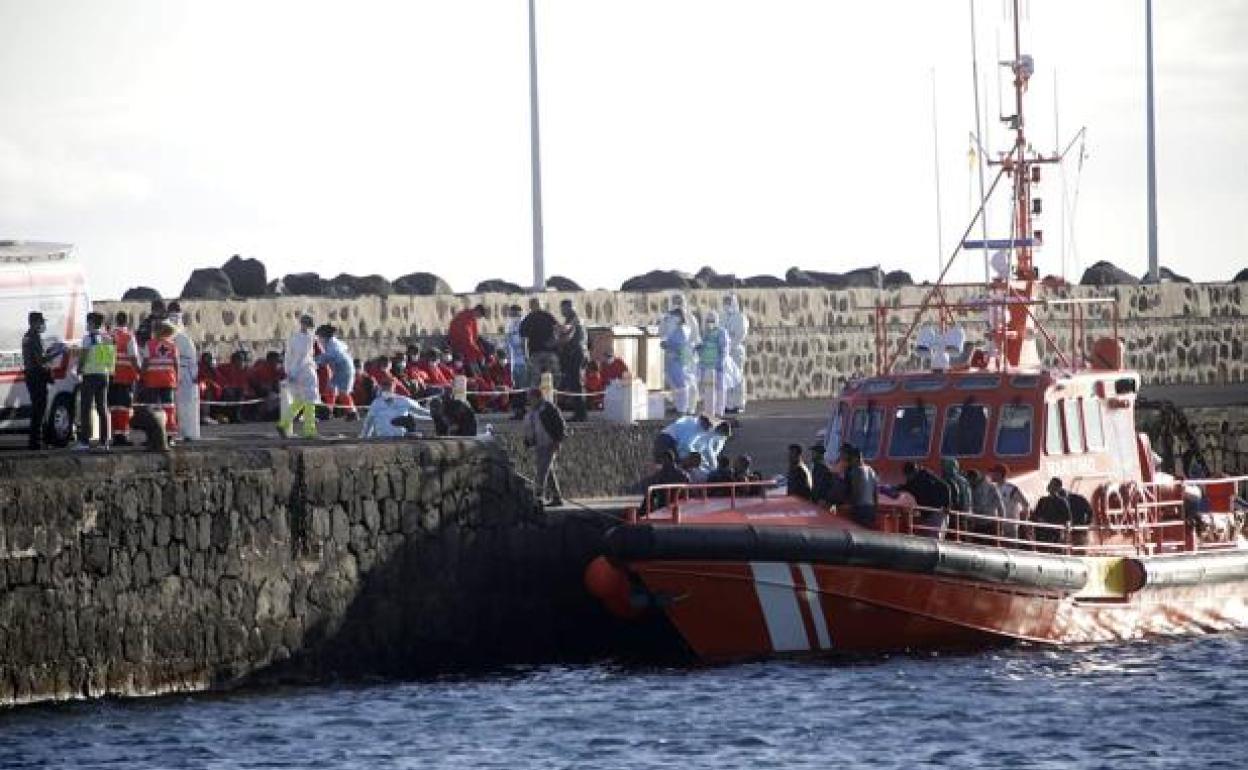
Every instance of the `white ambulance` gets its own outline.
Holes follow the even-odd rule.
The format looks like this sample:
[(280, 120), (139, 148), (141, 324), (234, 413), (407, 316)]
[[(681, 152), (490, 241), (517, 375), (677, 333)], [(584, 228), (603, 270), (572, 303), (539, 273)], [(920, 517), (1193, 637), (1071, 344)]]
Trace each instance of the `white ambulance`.
[[(46, 321), (45, 348), (52, 349), (60, 342), (76, 347), (85, 331), (85, 314), (90, 310), (85, 274), (70, 245), (44, 242), (0, 240), (0, 432), (27, 432), (32, 418), (29, 397), (24, 380), (21, 341), (28, 327), (27, 316), (30, 311), (41, 311)], [(74, 397), (78, 382), (70, 353), (62, 353), (52, 362), (54, 382), (49, 389), (47, 414), (34, 417), (44, 421), (46, 437), (49, 443), (63, 446), (72, 439), (74, 424)]]

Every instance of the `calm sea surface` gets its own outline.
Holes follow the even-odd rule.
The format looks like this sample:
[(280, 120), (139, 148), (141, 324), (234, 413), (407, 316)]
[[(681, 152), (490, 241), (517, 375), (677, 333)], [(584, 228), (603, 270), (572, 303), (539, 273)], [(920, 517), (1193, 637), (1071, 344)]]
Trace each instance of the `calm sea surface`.
[(1022, 648), (962, 657), (896, 657), (849, 664), (774, 662), (710, 668), (646, 668), (603, 665), (528, 667), (430, 681), (327, 687), (32, 708), (0, 713), (0, 767), (137, 768), (827, 768), (831, 767), (1248, 768), (1248, 634), (1060, 652)]

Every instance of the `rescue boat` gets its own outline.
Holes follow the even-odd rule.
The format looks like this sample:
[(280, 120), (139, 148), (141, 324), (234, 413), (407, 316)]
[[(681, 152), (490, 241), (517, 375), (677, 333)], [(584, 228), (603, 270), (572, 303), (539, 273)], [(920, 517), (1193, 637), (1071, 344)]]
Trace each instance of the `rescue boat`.
[[(855, 446), (877, 473), (881, 485), (875, 525), (866, 528), (852, 521), (846, 506), (823, 506), (762, 482), (652, 487), (641, 509), (605, 535), (602, 552), (586, 569), (585, 586), (612, 612), (627, 619), (662, 612), (697, 657), (713, 661), (772, 656), (975, 649), (1017, 642), (1065, 646), (1224, 631), (1248, 627), (1248, 542), (1244, 537), (1248, 477), (1179, 478), (1160, 469), (1146, 435), (1136, 432), (1135, 407), (1141, 377), (1125, 367), (1115, 299), (1046, 297), (1031, 257), (1042, 235), (1032, 225), (1040, 204), (1031, 195), (1044, 167), (1062, 158), (1032, 153), (1024, 135), (1023, 98), (1034, 64), (1020, 51), (1016, 0), (1013, 75), (1017, 113), (1007, 118), (1014, 144), (996, 160), (993, 190), (1004, 180), (1012, 187), (1012, 233), (1001, 242), (996, 279), (977, 287), (946, 284), (943, 274), (918, 305), (876, 305), (876, 372), (849, 382), (833, 405), (824, 437), (829, 462), (835, 463), (844, 444)], [(901, 487), (903, 465), (911, 461), (933, 469), (946, 457), (984, 473), (1001, 464), (1033, 509), (1053, 477), (1091, 512), (1088, 520), (1057, 524), (922, 508)], [(967, 333), (959, 321), (974, 317), (983, 334)], [(925, 526), (935, 512), (947, 516), (947, 526)]]

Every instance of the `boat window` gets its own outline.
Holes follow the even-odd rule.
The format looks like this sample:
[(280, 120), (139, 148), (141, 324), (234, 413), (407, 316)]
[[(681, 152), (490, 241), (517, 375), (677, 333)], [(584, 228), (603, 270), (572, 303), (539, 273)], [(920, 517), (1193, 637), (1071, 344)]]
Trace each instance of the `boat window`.
[(1011, 377), (1010, 384), (1016, 388), (1031, 389), (1037, 386), (1039, 379), (1037, 375), (1016, 375)]
[(1109, 409), (1107, 415), (1107, 419), (1105, 424), (1108, 441), (1118, 478), (1125, 479), (1139, 478), (1140, 466), (1137, 445), (1138, 438), (1131, 409)]
[(936, 413), (935, 406), (914, 405), (898, 407), (894, 412), (888, 454), (894, 458), (922, 458), (929, 454)]
[(877, 394), (889, 392), (895, 389), (897, 386), (896, 380), (886, 379), (872, 379), (865, 382), (864, 390), (869, 394)]
[(868, 408), (859, 408), (854, 411), (847, 439), (847, 443), (859, 448), (865, 458), (874, 458), (878, 454), (881, 437), (883, 417), (883, 409), (878, 406)]
[(1087, 443), (1089, 450), (1103, 450), (1105, 446), (1102, 418), (1102, 409), (1100, 400), (1095, 397), (1082, 400)]
[(840, 448), (843, 442), (843, 423), (847, 409), (845, 404), (838, 402), (830, 418), (829, 423), (825, 430), (824, 441), (826, 461), (834, 466), (840, 458)]
[(996, 443), (996, 454), (1003, 456), (1023, 456), (1031, 454), (1032, 439), (1033, 409), (1031, 405), (1010, 404), (1003, 407), (1000, 415)]
[(940, 390), (944, 387), (945, 381), (943, 377), (922, 377), (907, 380), (904, 385), (904, 389), (909, 392), (928, 392)]
[(1049, 455), (1055, 455), (1062, 454), (1064, 450), (1061, 429), (1061, 411), (1058, 403), (1047, 403), (1046, 408), (1046, 419), (1045, 452)]
[(1064, 417), (1068, 451), (1074, 453), (1082, 453), (1086, 451), (1083, 440), (1083, 432), (1078, 400), (1072, 398), (1062, 399), (1062, 409)]
[(941, 455), (958, 457), (963, 456), (976, 456), (982, 454), (990, 411), (984, 404), (967, 404), (950, 406), (946, 411), (941, 444)]
[(981, 374), (962, 377), (957, 380), (957, 388), (963, 390), (989, 390), (998, 388), (1001, 384), (1001, 380), (1000, 376), (995, 374), (989, 375)]

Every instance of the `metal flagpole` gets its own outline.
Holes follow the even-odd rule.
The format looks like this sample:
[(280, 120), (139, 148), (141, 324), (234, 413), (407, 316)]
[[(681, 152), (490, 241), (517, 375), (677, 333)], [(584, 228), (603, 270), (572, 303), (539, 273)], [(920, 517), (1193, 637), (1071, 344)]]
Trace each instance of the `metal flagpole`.
[(1154, 84), (1152, 17), (1152, 0), (1146, 0), (1145, 6), (1146, 16), (1146, 101), (1147, 189), (1149, 281), (1155, 283), (1159, 281), (1159, 272), (1157, 230), (1155, 147)]
[(540, 159), (540, 143), (536, 43), (535, 0), (528, 0), (528, 22), (531, 158), (532, 208), (532, 228), (533, 290), (539, 292), (545, 290), (544, 241), (542, 210)]

